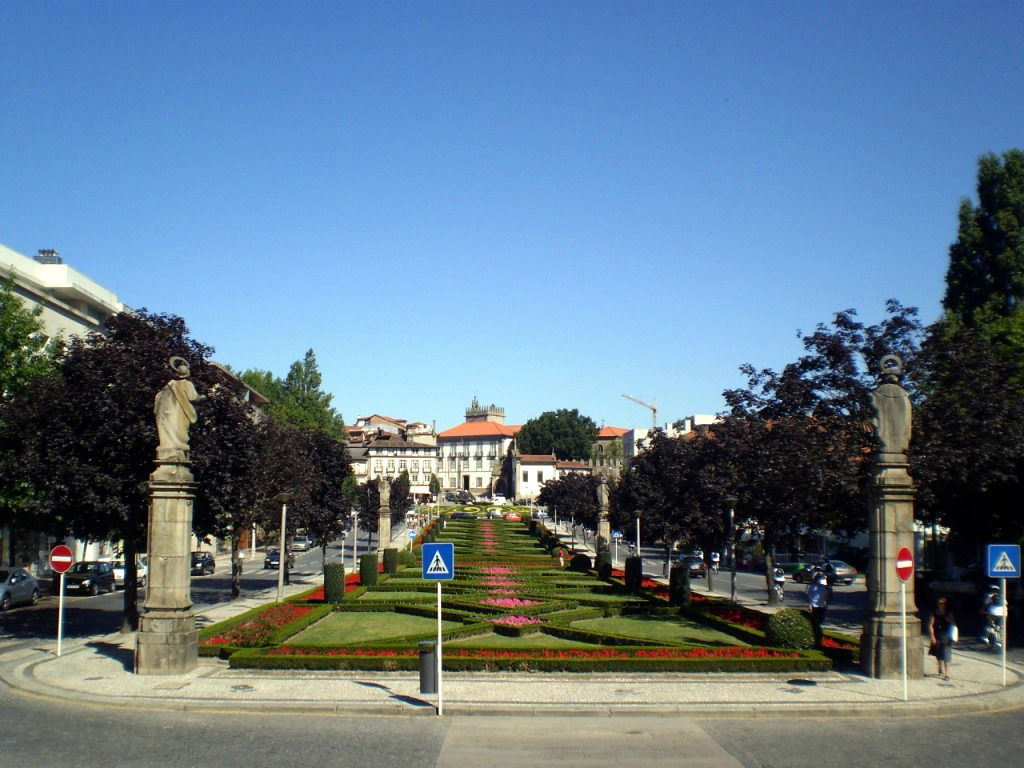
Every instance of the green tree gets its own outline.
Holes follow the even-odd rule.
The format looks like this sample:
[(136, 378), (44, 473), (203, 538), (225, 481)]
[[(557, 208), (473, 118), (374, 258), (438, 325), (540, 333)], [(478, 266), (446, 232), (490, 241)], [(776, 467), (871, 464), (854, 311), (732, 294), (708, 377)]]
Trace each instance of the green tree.
[(597, 478), (588, 473), (569, 473), (559, 478), (549, 480), (542, 485), (538, 500), (541, 505), (556, 510), (560, 520), (574, 520), (576, 524), (592, 529), (596, 529), (598, 514), (597, 487)]
[(13, 279), (0, 283), (0, 399), (10, 396), (24, 389), (33, 379), (52, 372), (57, 345), (48, 345), (40, 319), (41, 311), (38, 307), (33, 310), (26, 308), (13, 290)]
[(1013, 149), (1004, 153), (1002, 158), (990, 153), (979, 158), (977, 187), (978, 205), (967, 199), (961, 200), (958, 238), (950, 248), (943, 307), (950, 316), (966, 326), (1000, 333), (1016, 329), (1019, 350), (1021, 337), (1021, 305), (1024, 298), (1024, 151)]
[(241, 376), (243, 381), (269, 399), (265, 410), (271, 418), (283, 424), (302, 430), (320, 430), (339, 440), (344, 437), (344, 420), (331, 405), (333, 395), (321, 391), (322, 378), (318, 368), (314, 351), (309, 349), (302, 360), (293, 362), (284, 381), (270, 372), (257, 369), (245, 371)]
[(593, 443), (599, 430), (593, 420), (580, 414), (577, 409), (561, 409), (542, 413), (539, 417), (526, 422), (516, 436), (517, 446), (523, 454), (552, 454), (562, 460), (589, 460)]

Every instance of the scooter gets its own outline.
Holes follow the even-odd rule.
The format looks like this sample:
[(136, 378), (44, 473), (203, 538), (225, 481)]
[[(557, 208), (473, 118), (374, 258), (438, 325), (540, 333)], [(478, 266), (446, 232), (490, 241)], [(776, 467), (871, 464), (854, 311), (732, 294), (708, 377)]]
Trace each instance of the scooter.
[(1003, 647), (1001, 640), (1004, 611), (999, 590), (995, 589), (990, 591), (986, 598), (983, 610), (985, 617), (985, 622), (979, 639), (988, 650), (999, 650)]
[(784, 599), (785, 573), (782, 568), (776, 567), (773, 572), (773, 588), (779, 601), (783, 601)]

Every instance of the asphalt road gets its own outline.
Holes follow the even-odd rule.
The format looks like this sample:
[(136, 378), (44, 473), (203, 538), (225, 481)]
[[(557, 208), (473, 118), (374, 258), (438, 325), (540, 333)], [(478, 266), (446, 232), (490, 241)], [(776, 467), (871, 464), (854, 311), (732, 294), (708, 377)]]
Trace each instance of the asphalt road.
[(420, 768), (583, 766), (601, 768), (614, 766), (732, 768), (829, 768), (880, 766), (891, 768), (961, 768), (978, 765), (1007, 767), (1022, 765), (1019, 744), (1020, 711), (916, 719), (781, 717), (721, 719), (682, 717), (469, 717), (327, 716), (305, 714), (199, 713), (97, 707), (35, 698), (0, 688), (0, 765), (102, 765), (106, 768), (226, 767), (273, 768), (308, 765), (377, 768), (381, 766), (416, 766)]

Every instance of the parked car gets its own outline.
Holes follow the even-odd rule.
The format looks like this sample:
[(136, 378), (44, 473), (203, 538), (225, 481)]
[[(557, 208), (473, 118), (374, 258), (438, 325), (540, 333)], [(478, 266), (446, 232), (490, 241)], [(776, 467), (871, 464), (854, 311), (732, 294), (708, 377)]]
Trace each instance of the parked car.
[(292, 542), (292, 551), (308, 551), (315, 546), (315, 540), (312, 536), (304, 535), (298, 535), (300, 536), (295, 536)]
[[(111, 565), (113, 569), (115, 587), (125, 588), (125, 566), (124, 561), (112, 561)], [(137, 573), (137, 584), (140, 589), (145, 588), (148, 577), (148, 566), (144, 557), (140, 557), (137, 561), (136, 569)]]
[[(264, 568), (269, 569), (279, 569), (280, 565), (280, 553), (279, 549), (272, 549), (267, 554), (264, 561)], [(290, 568), (294, 567), (294, 554), (289, 550), (287, 557), (287, 567)]]
[(475, 498), (471, 492), (465, 490), (461, 490), (457, 492), (457, 499), (459, 503), (470, 504), (475, 503)]
[(208, 552), (197, 551), (191, 553), (191, 575), (209, 575), (214, 573), (215, 569), (215, 561), (213, 556)]
[(531, 515), (533, 519), (538, 520), (548, 520), (550, 517), (546, 511), (542, 509), (538, 509), (533, 511)]
[(507, 501), (506, 496), (499, 494), (493, 496), (491, 503), (496, 506), (502, 506), (506, 505)]
[(16, 567), (0, 569), (0, 611), (5, 611), (16, 604), (24, 603), (34, 605), (39, 601), (39, 585), (34, 576), (24, 569)]
[(705, 560), (701, 557), (694, 554), (688, 554), (680, 557), (678, 561), (680, 565), (685, 565), (688, 569), (690, 577), (706, 577), (707, 574)]
[[(92, 595), (97, 595), (101, 591), (111, 592), (115, 590), (113, 568), (110, 562), (90, 561), (76, 562), (66, 573), (64, 579), (65, 590), (71, 592), (86, 592)], [(54, 578), (54, 585), (59, 590), (60, 578)]]
[(491, 509), (487, 511), (487, 515), (488, 519), (502, 519), (503, 515), (501, 511), (496, 509)]
[(456, 520), (477, 520), (476, 515), (471, 512), (465, 511), (458, 511), (451, 514), (451, 519)]
[(445, 501), (447, 502), (456, 503), (458, 500), (457, 494), (450, 492), (445, 494)]
[(504, 515), (504, 519), (507, 521), (511, 521), (516, 522), (521, 521), (521, 516), (516, 512), (509, 512)]

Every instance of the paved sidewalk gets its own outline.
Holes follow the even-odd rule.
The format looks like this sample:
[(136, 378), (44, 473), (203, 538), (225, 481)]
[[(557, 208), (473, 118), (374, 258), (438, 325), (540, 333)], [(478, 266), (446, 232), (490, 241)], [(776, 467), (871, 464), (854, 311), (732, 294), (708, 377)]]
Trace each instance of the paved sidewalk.
[[(753, 673), (727, 674), (718, 673), (642, 675), (446, 672), (442, 678), (444, 715), (662, 715), (674, 713), (710, 717), (780, 716), (799, 712), (820, 715), (900, 716), (1008, 709), (1024, 706), (1024, 653), (1013, 650), (1004, 688), (999, 656), (965, 651), (955, 652), (950, 682), (931, 676), (909, 682), (909, 701), (904, 701), (901, 680), (877, 680), (847, 672), (768, 674)], [(436, 715), (437, 695), (420, 695), (418, 672), (323, 672), (232, 670), (221, 660), (201, 659), (198, 667), (186, 675), (142, 678), (132, 672), (135, 635), (114, 634), (65, 644), (61, 658), (55, 656), (55, 642), (11, 652), (0, 658), (0, 679), (17, 690), (51, 698), (102, 705), (206, 711), (298, 711), (361, 714)], [(234, 602), (213, 606), (196, 614), (200, 626), (219, 621), (276, 597), (275, 589)], [(304, 578), (285, 588), (289, 596), (310, 587)]]

